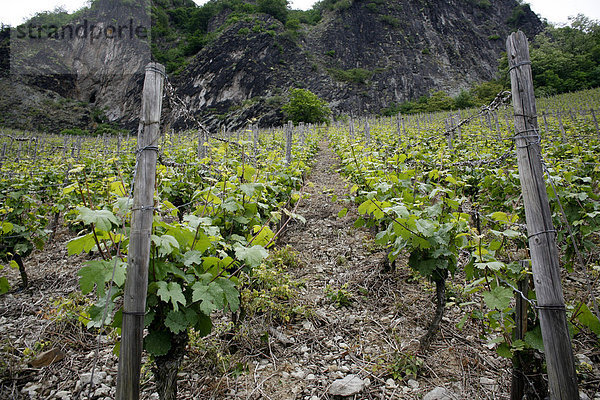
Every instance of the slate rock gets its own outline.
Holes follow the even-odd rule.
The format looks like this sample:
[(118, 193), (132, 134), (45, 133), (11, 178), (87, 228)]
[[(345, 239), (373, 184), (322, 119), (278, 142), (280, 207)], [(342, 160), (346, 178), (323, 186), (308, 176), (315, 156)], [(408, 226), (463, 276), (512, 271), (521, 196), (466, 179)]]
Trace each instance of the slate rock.
[(359, 393), (365, 388), (365, 382), (357, 375), (351, 374), (341, 379), (335, 380), (331, 385), (329, 389), (329, 394), (333, 396), (351, 396)]
[(425, 395), (422, 400), (454, 400), (454, 398), (451, 393), (450, 391), (443, 387), (436, 387)]

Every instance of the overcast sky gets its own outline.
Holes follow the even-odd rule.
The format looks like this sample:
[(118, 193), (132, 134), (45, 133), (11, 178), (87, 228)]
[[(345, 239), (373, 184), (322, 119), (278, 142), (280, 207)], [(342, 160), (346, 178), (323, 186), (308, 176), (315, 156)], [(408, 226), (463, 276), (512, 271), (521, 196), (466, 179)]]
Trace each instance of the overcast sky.
[[(568, 23), (568, 16), (574, 16), (581, 13), (595, 20), (600, 20), (600, 0), (529, 0), (528, 2), (536, 13), (550, 22), (557, 23)], [(86, 4), (86, 0), (2, 0), (2, 4), (0, 14), (0, 23), (14, 26), (26, 20), (37, 12), (52, 10), (60, 5), (70, 11), (74, 11), (80, 8)], [(290, 0), (291, 8), (309, 9), (315, 1), (311, 0)], [(202, 4), (208, 0), (194, 0), (198, 4)]]

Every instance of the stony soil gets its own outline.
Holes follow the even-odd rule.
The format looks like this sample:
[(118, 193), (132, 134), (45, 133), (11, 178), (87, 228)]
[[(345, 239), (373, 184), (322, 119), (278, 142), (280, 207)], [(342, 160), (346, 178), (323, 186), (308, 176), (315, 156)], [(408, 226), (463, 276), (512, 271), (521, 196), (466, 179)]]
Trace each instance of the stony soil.
[[(294, 302), (306, 311), (302, 316), (283, 324), (266, 314), (248, 316), (231, 336), (231, 317), (226, 315), (218, 317), (213, 334), (206, 338), (192, 340), (180, 374), (179, 399), (229, 399), (316, 400), (341, 398), (354, 399), (510, 399), (510, 362), (501, 358), (479, 338), (480, 328), (475, 322), (468, 322), (460, 332), (456, 325), (466, 311), (455, 305), (448, 307), (439, 333), (428, 351), (419, 354), (418, 340), (425, 332), (433, 312), (433, 286), (413, 274), (402, 262), (391, 273), (383, 270), (385, 251), (374, 244), (372, 231), (353, 228), (358, 213), (347, 200), (347, 184), (336, 171), (338, 160), (323, 142), (297, 211), (307, 222), (292, 222), (279, 242), (279, 246), (289, 246), (298, 253), (300, 265), (287, 272), (303, 283)], [(72, 235), (64, 230), (44, 251), (35, 253), (27, 260), (31, 284), (29, 289), (0, 296), (0, 399), (110, 399), (114, 397), (117, 357), (112, 354), (113, 336), (95, 336), (78, 323), (76, 311), (86, 301), (78, 292), (76, 272), (86, 257), (67, 257), (65, 243)], [(584, 337), (574, 341), (578, 358), (586, 357), (594, 366), (583, 386), (589, 398), (600, 400), (599, 382), (600, 352), (597, 345)], [(35, 368), (27, 365), (35, 356), (52, 348), (60, 350), (64, 358), (47, 366)], [(142, 371), (142, 399), (157, 399), (149, 362)], [(333, 396), (338, 380), (348, 378), (358, 385), (358, 393), (343, 397)], [(351, 303), (340, 307), (326, 294), (344, 289)], [(406, 375), (412, 363), (419, 364), (417, 376)], [(350, 211), (340, 219), (338, 213), (345, 206)], [(456, 276), (449, 286), (460, 283), (462, 277)], [(12, 283), (18, 283), (18, 273), (10, 276)], [(94, 371), (94, 386), (86, 385)]]

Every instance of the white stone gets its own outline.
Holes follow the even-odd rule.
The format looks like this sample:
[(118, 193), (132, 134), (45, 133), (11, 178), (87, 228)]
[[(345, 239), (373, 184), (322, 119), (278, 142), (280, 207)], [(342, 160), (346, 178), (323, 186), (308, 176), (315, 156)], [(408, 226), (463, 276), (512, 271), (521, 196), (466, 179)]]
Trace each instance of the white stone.
[[(92, 378), (91, 373), (83, 373), (80, 377), (80, 381), (84, 384), (89, 383)], [(95, 373), (93, 377), (93, 385), (98, 385), (102, 380), (101, 375), (100, 377), (99, 373)], [(106, 372), (105, 375), (106, 377)]]
[(303, 371), (295, 371), (291, 373), (291, 376), (297, 379), (304, 379), (304, 378), (306, 375), (307, 374)]
[(485, 385), (495, 385), (496, 383), (496, 381), (492, 379), (485, 377), (481, 377), (480, 380), (480, 384)]
[(388, 378), (385, 382), (385, 384), (386, 388), (391, 389), (393, 389), (397, 387), (396, 383), (395, 383), (394, 379), (390, 378)]
[(451, 394), (448, 390), (443, 387), (436, 387), (425, 395), (422, 400), (454, 400), (453, 396)]
[(94, 391), (94, 396), (98, 397), (103, 396), (110, 395), (110, 387), (104, 384), (101, 385), (101, 386)]
[(419, 388), (419, 382), (413, 379), (409, 379), (407, 383), (407, 384), (413, 391)]
[(345, 396), (350, 396), (361, 392), (365, 388), (365, 383), (359, 376), (351, 374), (352, 375), (348, 375), (342, 379), (337, 380), (332, 383), (328, 391), (330, 395)]
[(587, 365), (592, 366), (594, 365), (590, 358), (587, 356), (583, 354), (576, 354), (575, 357), (577, 360), (579, 365), (584, 364), (589, 364)]
[(312, 374), (308, 374), (305, 378), (307, 380), (315, 380), (316, 378), (316, 376), (315, 375), (311, 373)]
[(584, 392), (583, 391), (579, 391), (579, 394), (580, 400), (590, 400), (589, 396)]
[(305, 330), (310, 331), (314, 330), (314, 326), (312, 322), (310, 321), (305, 321), (302, 326)]
[(71, 400), (71, 393), (68, 391), (59, 391), (55, 393), (55, 397), (58, 399), (63, 400)]

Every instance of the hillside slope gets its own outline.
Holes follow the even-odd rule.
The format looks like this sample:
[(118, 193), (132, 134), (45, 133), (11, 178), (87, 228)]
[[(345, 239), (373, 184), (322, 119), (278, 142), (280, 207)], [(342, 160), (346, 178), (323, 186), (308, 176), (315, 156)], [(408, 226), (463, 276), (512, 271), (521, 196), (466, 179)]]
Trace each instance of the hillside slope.
[[(187, 105), (189, 113), (213, 129), (224, 124), (234, 130), (254, 118), (262, 125), (276, 125), (284, 121), (280, 108), (289, 89), (295, 87), (308, 88), (329, 102), (335, 115), (377, 113), (392, 103), (415, 99), (439, 89), (454, 95), (471, 84), (494, 78), (504, 45), (503, 39), (514, 29), (523, 29), (531, 38), (544, 27), (527, 5), (521, 5), (515, 0), (409, 0), (405, 1), (375, 0), (328, 0), (321, 5), (321, 18), (317, 24), (282, 23), (283, 18), (258, 12), (252, 3), (244, 3), (249, 11), (242, 15), (230, 8), (225, 0), (215, 0), (220, 12), (206, 16), (204, 42), (196, 47), (188, 46), (185, 51), (196, 51), (170, 79), (177, 93)], [(69, 82), (68, 91), (56, 95), (79, 101), (79, 109), (85, 108), (85, 121), (90, 121), (91, 109), (102, 110), (105, 119), (133, 129), (137, 124), (143, 69), (141, 61), (129, 56), (133, 48), (106, 41), (95, 44), (92, 57), (80, 56), (91, 50), (85, 41), (69, 43), (67, 61), (79, 63), (76, 73), (58, 82), (41, 74), (44, 79), (19, 76), (18, 84), (3, 82), (3, 87), (13, 87), (0, 93), (0, 112), (11, 116), (2, 123), (16, 127), (35, 128), (35, 119), (25, 117), (32, 112), (25, 106), (31, 96), (22, 85), (39, 89), (40, 96), (48, 96), (48, 91), (59, 92), (63, 82)], [(195, 10), (195, 5), (173, 0), (157, 2), (162, 24), (173, 25)], [(101, 19), (102, 14), (111, 15), (113, 0), (96, 0), (90, 10), (80, 12), (76, 17), (78, 22), (91, 17)], [(179, 51), (180, 31), (175, 31), (153, 46), (154, 55)], [(193, 127), (191, 120), (172, 111), (165, 103), (165, 119), (175, 127)], [(40, 101), (36, 107), (58, 105), (53, 92), (49, 102)], [(47, 130), (50, 124), (46, 119), (41, 129)], [(183, 3), (187, 8), (173, 8)], [(48, 57), (65, 61), (65, 57)]]

